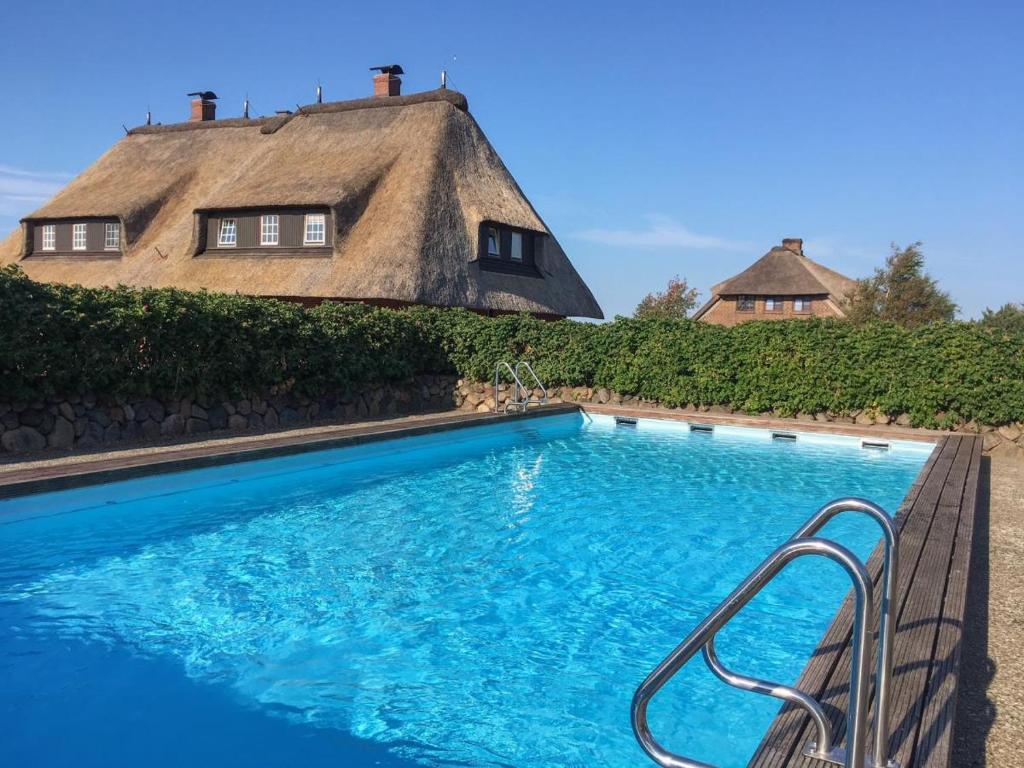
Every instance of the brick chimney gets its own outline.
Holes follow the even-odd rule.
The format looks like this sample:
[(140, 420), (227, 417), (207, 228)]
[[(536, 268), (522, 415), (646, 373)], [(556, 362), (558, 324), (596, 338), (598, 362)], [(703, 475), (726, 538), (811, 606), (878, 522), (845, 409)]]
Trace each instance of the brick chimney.
[(803, 241), (801, 238), (784, 238), (782, 241), (782, 247), (798, 255), (804, 256), (802, 247)]
[(399, 96), (401, 92), (401, 80), (399, 76), (405, 73), (400, 66), (395, 64), (375, 67), (370, 67), (371, 71), (378, 71), (378, 74), (374, 75), (373, 79), (374, 89), (374, 97), (384, 97)]
[(211, 121), (215, 120), (216, 106), (215, 101), (217, 98), (216, 94), (211, 91), (201, 91), (187, 94), (192, 97), (189, 122), (194, 122)]

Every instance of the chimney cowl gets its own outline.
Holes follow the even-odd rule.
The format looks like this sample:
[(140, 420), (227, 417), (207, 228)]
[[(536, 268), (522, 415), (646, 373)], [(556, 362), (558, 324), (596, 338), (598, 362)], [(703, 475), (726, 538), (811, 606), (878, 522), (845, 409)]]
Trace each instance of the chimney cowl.
[(215, 120), (216, 108), (215, 100), (219, 97), (212, 91), (198, 91), (187, 94), (192, 97), (191, 106), (191, 111), (189, 121), (194, 122), (211, 121)]
[(782, 247), (787, 250), (794, 252), (798, 255), (803, 256), (803, 242), (802, 238), (784, 238), (782, 241)]

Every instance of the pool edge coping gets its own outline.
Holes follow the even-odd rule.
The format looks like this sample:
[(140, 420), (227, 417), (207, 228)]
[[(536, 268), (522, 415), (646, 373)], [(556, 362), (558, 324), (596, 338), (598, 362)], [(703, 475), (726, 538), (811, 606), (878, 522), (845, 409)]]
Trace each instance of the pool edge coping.
[(547, 404), (523, 412), (487, 413), (444, 412), (434, 417), (417, 417), (415, 421), (400, 417), (392, 420), (326, 426), (318, 433), (290, 430), (255, 436), (241, 444), (230, 439), (241, 435), (225, 436), (224, 440), (197, 444), (181, 443), (159, 446), (162, 450), (151, 453), (136, 453), (128, 449), (122, 452), (100, 453), (95, 460), (0, 471), (0, 499), (4, 499), (65, 490), (142, 477), (293, 455), (316, 451), (364, 445), (380, 441), (447, 432), (457, 429), (506, 423), (511, 421), (581, 412), (577, 404)]

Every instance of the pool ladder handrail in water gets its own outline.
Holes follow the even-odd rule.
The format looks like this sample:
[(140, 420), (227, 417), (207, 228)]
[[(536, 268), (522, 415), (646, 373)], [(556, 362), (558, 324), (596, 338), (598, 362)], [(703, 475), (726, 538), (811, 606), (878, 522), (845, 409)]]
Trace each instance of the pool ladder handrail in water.
[[(888, 758), (890, 689), (892, 679), (893, 597), (898, 575), (898, 532), (892, 518), (880, 507), (864, 499), (851, 497), (834, 500), (817, 511), (788, 541), (776, 549), (657, 666), (635, 692), (632, 703), (631, 720), (635, 736), (647, 755), (657, 764), (666, 768), (714, 768), (707, 764), (670, 753), (653, 738), (647, 719), (647, 707), (652, 697), (700, 650), (708, 667), (719, 679), (734, 687), (778, 698), (803, 708), (814, 722), (818, 738), (807, 745), (802, 754), (849, 768), (900, 768), (897, 762)], [(716, 654), (714, 643), (717, 632), (792, 560), (809, 555), (829, 558), (842, 566), (853, 583), (855, 603), (846, 749), (834, 746), (831, 726), (820, 703), (808, 694), (793, 687), (735, 673), (725, 667)], [(884, 547), (876, 677), (873, 750), (867, 755), (867, 722), (872, 630), (873, 584), (865, 566), (847, 547), (814, 535), (835, 516), (849, 510), (871, 516), (882, 527)]]
[[(513, 380), (513, 389), (512, 398), (505, 402), (504, 413), (516, 409), (524, 411), (532, 404), (540, 405), (548, 403), (548, 392), (528, 361), (521, 360), (513, 368), (507, 361), (502, 361), (497, 364), (495, 370), (494, 397), (495, 403), (494, 408), (495, 412), (499, 412), (498, 391), (502, 369), (506, 370)], [(533, 398), (530, 389), (525, 386), (522, 381), (522, 371), (524, 367), (542, 393), (541, 399)]]

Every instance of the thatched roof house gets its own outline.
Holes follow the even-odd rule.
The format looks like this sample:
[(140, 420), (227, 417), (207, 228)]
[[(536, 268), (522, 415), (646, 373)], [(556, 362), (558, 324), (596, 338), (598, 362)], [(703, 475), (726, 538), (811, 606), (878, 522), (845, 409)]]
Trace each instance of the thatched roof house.
[(257, 119), (214, 119), (214, 93), (197, 93), (189, 123), (137, 127), (41, 208), (24, 219), (21, 228), (0, 244), (0, 264), (19, 263), (32, 279), (89, 286), (129, 285), (214, 290), (313, 302), (321, 299), (356, 300), (392, 305), (418, 304), (465, 307), (484, 312), (529, 312), (548, 317), (602, 317), (602, 311), (554, 237), (508, 171), (469, 112), (465, 96), (447, 89), (405, 96), (397, 95), (396, 74), (381, 72), (375, 98), (303, 106), (295, 112)]
[(710, 300), (694, 314), (693, 319), (724, 325), (733, 325), (750, 320), (765, 320), (816, 317), (845, 317), (846, 298), (855, 287), (855, 281), (808, 258), (803, 252), (803, 241), (798, 238), (787, 238), (742, 272), (714, 286)]

